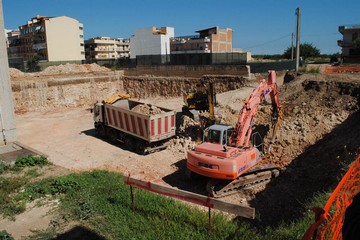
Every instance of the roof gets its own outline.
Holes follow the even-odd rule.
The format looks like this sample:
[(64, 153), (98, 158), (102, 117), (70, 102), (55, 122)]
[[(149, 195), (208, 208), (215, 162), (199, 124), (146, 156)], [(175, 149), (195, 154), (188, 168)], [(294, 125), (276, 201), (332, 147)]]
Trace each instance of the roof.
[(339, 32), (342, 33), (346, 30), (351, 30), (349, 31), (354, 30), (360, 30), (360, 24), (354, 24), (352, 25), (345, 25), (339, 26)]
[(203, 32), (207, 32), (211, 30), (216, 30), (220, 27), (217, 26), (215, 27), (213, 27), (206, 29), (196, 31), (194, 31), (199, 33)]

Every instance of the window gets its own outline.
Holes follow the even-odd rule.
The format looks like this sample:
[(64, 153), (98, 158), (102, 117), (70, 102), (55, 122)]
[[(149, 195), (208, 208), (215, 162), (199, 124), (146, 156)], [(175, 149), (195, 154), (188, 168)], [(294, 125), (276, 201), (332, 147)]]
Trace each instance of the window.
[(83, 30), (83, 27), (79, 26), (79, 30)]
[(80, 46), (84, 46), (84, 43), (80, 43)]
[(355, 33), (353, 33), (352, 36), (352, 41), (353, 41), (357, 40), (359, 36), (357, 32)]
[(80, 38), (83, 38), (85, 36), (81, 35), (80, 34)]

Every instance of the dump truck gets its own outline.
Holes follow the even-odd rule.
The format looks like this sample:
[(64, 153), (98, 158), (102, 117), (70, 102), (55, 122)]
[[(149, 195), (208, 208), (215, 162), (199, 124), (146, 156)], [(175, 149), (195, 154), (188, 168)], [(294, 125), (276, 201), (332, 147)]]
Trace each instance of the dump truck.
[(125, 144), (126, 148), (139, 154), (145, 154), (168, 147), (168, 140), (175, 136), (176, 125), (175, 122), (176, 111), (153, 105), (131, 100), (126, 97), (122, 96), (113, 98), (110, 97), (111, 101), (104, 101), (95, 103), (93, 109), (94, 127), (99, 137), (103, 138), (107, 138), (112, 142), (121, 142)]

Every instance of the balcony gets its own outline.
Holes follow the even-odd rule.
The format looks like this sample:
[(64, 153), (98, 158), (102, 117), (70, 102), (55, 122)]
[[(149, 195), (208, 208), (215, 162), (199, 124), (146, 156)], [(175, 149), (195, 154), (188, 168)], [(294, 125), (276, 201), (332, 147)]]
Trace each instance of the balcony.
[(338, 40), (337, 43), (339, 47), (346, 48), (351, 48), (353, 46), (353, 42), (351, 41)]
[(113, 51), (113, 49), (111, 50), (107, 47), (96, 47), (95, 46), (94, 51), (102, 52), (106, 52)]
[(189, 36), (177, 37), (171, 38), (171, 44), (182, 44), (187, 42), (194, 43), (199, 43), (210, 42), (210, 38), (208, 37), (201, 37), (198, 35), (194, 36)]

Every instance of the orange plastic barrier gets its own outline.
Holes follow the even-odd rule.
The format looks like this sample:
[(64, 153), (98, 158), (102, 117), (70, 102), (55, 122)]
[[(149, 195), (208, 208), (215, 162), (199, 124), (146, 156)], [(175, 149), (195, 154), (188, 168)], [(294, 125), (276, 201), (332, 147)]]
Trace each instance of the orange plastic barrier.
[(333, 74), (350, 73), (359, 73), (360, 71), (360, 66), (326, 66), (324, 70), (324, 73), (327, 74)]
[(347, 172), (331, 195), (323, 209), (319, 208), (314, 208), (313, 210), (315, 213), (315, 223), (311, 225), (305, 234), (302, 240), (321, 239), (342, 239), (342, 232), (341, 232), (345, 214), (346, 209), (351, 203), (353, 198), (360, 190), (360, 154), (352, 164)]

